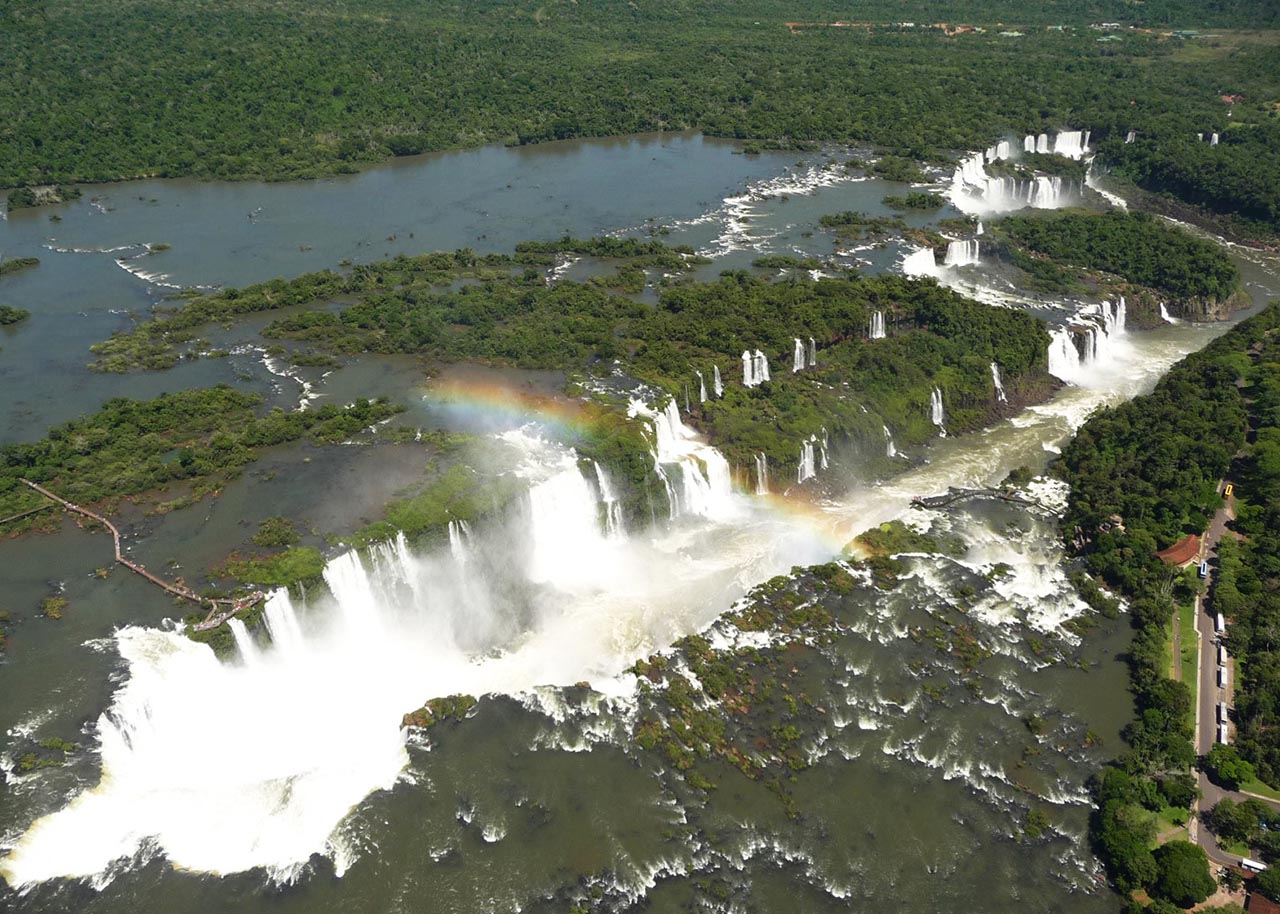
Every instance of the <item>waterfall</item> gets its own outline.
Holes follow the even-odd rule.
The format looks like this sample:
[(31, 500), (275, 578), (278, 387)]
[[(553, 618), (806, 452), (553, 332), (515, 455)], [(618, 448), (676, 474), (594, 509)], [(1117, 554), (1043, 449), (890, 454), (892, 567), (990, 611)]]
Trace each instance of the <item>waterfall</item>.
[(1009, 141), (1001, 141), (994, 146), (987, 149), (984, 154), (985, 160), (989, 163), (1011, 158), (1012, 156), (1012, 147)]
[(745, 349), (741, 357), (743, 366), (743, 385), (749, 388), (756, 386), (760, 382), (756, 379), (755, 368), (755, 364), (752, 355)]
[(905, 275), (912, 277), (930, 276), (937, 277), (938, 273), (934, 251), (930, 248), (921, 248), (910, 253), (903, 261), (902, 268)]
[(1215, 132), (1211, 134), (1210, 141), (1210, 145), (1215, 146), (1219, 144), (1219, 133)]
[(939, 428), (942, 437), (946, 436), (944, 425), (945, 419), (945, 414), (942, 393), (939, 387), (935, 387), (931, 394), (931, 420), (933, 424)]
[(1024, 151), (1028, 153), (1037, 154), (1045, 154), (1051, 152), (1051, 147), (1049, 138), (1047, 134), (1042, 133), (1038, 135), (1027, 135), (1024, 139)]
[(301, 649), (303, 638), (299, 622), (287, 589), (282, 588), (272, 592), (265, 601), (264, 619), (272, 642), (276, 649), (286, 654), (295, 653)]
[(1081, 308), (1065, 326), (1051, 330), (1051, 342), (1048, 354), (1048, 367), (1051, 374), (1070, 383), (1085, 386), (1090, 382), (1093, 369), (1109, 360), (1113, 342), (1126, 333), (1127, 309), (1125, 300), (1122, 295), (1115, 303), (1106, 302)]
[(719, 369), (717, 364), (713, 368), (713, 389), (716, 397), (719, 398), (723, 397), (724, 388)]
[(770, 375), (768, 362), (766, 357), (760, 349), (755, 350), (753, 361), (755, 374), (757, 379), (757, 383), (761, 383), (770, 381)]
[(261, 653), (256, 643), (241, 620), (236, 618), (229, 618), (228, 624), (239, 652), (246, 665), (255, 665), (261, 661)]
[(895, 458), (898, 453), (894, 444), (891, 432), (887, 426), (883, 426), (882, 425), (886, 441), (886, 456), (890, 458)]
[(819, 445), (819, 467), (824, 470), (829, 469), (829, 437), (827, 428), (824, 426), (821, 430), (822, 436), (818, 443)]
[(802, 441), (800, 451), (797, 474), (797, 482), (802, 483), (809, 479), (816, 478), (814, 445), (817, 436), (812, 436), (808, 439)]
[(698, 379), (699, 389), (699, 403), (705, 403), (708, 398), (705, 382), (701, 371), (695, 369), (695, 373)]
[(992, 177), (985, 171), (983, 154), (978, 153), (963, 159), (954, 171), (949, 196), (953, 205), (967, 213), (988, 212), (1000, 212), (1027, 207), (1044, 208), (1057, 208), (1069, 203), (1072, 197), (1080, 193), (1079, 186), (1073, 182), (1068, 182), (1057, 176), (1037, 176), (1030, 180), (1020, 180), (1011, 176)]
[(800, 338), (794, 338), (793, 361), (793, 373), (799, 373), (805, 366), (805, 346)]
[(1007, 402), (1006, 394), (1002, 382), (999, 368), (996, 362), (992, 361), (990, 366), (995, 392), (999, 402)]
[(758, 495), (764, 495), (769, 493), (767, 458), (765, 454), (762, 452), (756, 455), (755, 459), (756, 481), (755, 493)]
[(1086, 130), (1079, 131), (1060, 131), (1055, 138), (1053, 148), (1054, 153), (1068, 158), (1077, 159), (1083, 158), (1087, 154), (1090, 135), (1090, 131)]
[(975, 234), (979, 236), (984, 235), (984, 228), (982, 223), (980, 220), (977, 222)]
[(811, 337), (808, 340), (808, 367), (813, 368), (817, 367), (816, 348), (815, 338)]
[(886, 334), (885, 327), (885, 323), (883, 311), (877, 311), (872, 312), (869, 323), (869, 338), (873, 340), (885, 338)]
[(448, 525), (448, 533), (450, 545), (450, 551), (454, 559), (460, 564), (465, 564), (470, 557), (471, 543), (471, 532), (469, 526), (463, 520), (451, 520)]
[(1136, 132), (1132, 130), (1128, 131), (1128, 132), (1124, 141), (1125, 144), (1131, 144), (1135, 141), (1136, 137)]
[(550, 477), (532, 486), (527, 494), (531, 534), (527, 573), (530, 580), (540, 583), (573, 584), (594, 576), (596, 570), (591, 566), (597, 561), (604, 543), (600, 522), (599, 497), (582, 473), (576, 454), (570, 450), (560, 460)]
[(601, 465), (593, 460), (600, 496), (600, 500), (604, 508), (604, 519), (606, 536), (611, 539), (616, 539), (625, 535), (621, 506), (607, 474)]
[(957, 267), (978, 264), (980, 255), (980, 242), (976, 239), (964, 241), (952, 241), (948, 243), (944, 264), (948, 267)]
[(1159, 308), (1160, 317), (1167, 323), (1172, 324), (1178, 324), (1183, 323), (1179, 319), (1172, 317), (1168, 311), (1165, 303), (1160, 301)]
[(717, 519), (730, 515), (733, 509), (730, 465), (719, 451), (701, 441), (695, 432), (684, 426), (673, 400), (668, 400), (662, 411), (654, 411), (638, 400), (632, 400), (628, 415), (648, 418), (653, 432), (655, 471), (666, 487), (671, 506), (671, 516), (696, 515)]

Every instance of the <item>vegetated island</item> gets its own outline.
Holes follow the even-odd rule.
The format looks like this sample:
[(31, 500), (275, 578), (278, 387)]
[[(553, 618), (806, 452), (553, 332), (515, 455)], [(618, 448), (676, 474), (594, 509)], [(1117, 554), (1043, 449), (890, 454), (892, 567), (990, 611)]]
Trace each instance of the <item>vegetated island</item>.
[[(929, 408), (936, 391), (945, 408), (948, 431), (976, 429), (1004, 412), (1044, 398), (1057, 384), (1047, 372), (1048, 335), (1039, 322), (1025, 313), (981, 305), (933, 283), (892, 276), (811, 279), (798, 275), (772, 280), (740, 271), (711, 282), (677, 280), (660, 289), (657, 307), (633, 299), (618, 286), (644, 264), (669, 272), (687, 269), (690, 254), (652, 242), (562, 239), (555, 243), (520, 244), (514, 257), (458, 251), (357, 267), (348, 274), (325, 273), (191, 298), (182, 308), (94, 346), (100, 369), (117, 370), (174, 364), (201, 324), (250, 312), (292, 309), (263, 330), (266, 337), (339, 355), (363, 352), (416, 354), (435, 364), (466, 361), (505, 366), (609, 373), (618, 359), (625, 374), (685, 403), (689, 420), (735, 465), (746, 469), (763, 453), (781, 481), (795, 476), (803, 442), (814, 436), (877, 442), (875, 451), (883, 458), (886, 428), (901, 445), (919, 444), (938, 433)], [(637, 431), (609, 467), (639, 499), (648, 484), (648, 448)], [(588, 282), (547, 281), (547, 270), (568, 254), (618, 260), (615, 272)], [(742, 353), (760, 350), (774, 368), (771, 379), (757, 387), (742, 386)], [(700, 387), (710, 390), (717, 370), (725, 381), (723, 397), (700, 397)], [(1009, 400), (996, 400), (991, 364), (997, 364)], [(803, 371), (792, 372), (798, 340), (805, 351)], [(870, 339), (874, 316), (885, 326), (885, 339)], [(648, 501), (627, 507), (647, 517)], [(600, 456), (584, 441), (586, 456)], [(330, 307), (339, 295), (347, 305)]]
[(0, 276), (6, 275), (12, 273), (28, 268), (36, 266), (40, 263), (39, 258), (33, 257), (23, 257), (0, 260)]
[(1102, 213), (1071, 212), (1007, 217), (993, 224), (993, 235), (1009, 242), (999, 248), (1014, 264), (1028, 272), (1035, 287), (1051, 291), (1067, 290), (1077, 283), (1077, 271), (1086, 271), (1090, 280), (1113, 294), (1127, 294), (1128, 310), (1134, 327), (1150, 327), (1162, 323), (1161, 305), (1170, 317), (1198, 321), (1219, 320), (1249, 304), (1238, 269), (1220, 246), (1165, 223), (1148, 214), (1113, 210)]
[(30, 317), (30, 311), (6, 305), (0, 305), (0, 326), (8, 326), (16, 324)]

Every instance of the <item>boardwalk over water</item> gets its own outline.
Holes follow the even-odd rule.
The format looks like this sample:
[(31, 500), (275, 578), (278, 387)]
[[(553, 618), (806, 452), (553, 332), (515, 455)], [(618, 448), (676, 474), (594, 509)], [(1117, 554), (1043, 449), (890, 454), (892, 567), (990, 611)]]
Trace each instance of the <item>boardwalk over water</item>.
[[(102, 524), (113, 536), (114, 560), (172, 595), (210, 609), (205, 619), (193, 626), (195, 630), (206, 630), (215, 628), (236, 614), (264, 600), (266, 595), (257, 591), (237, 599), (203, 597), (183, 585), (167, 581), (146, 570), (144, 566), (133, 561), (124, 555), (122, 548), (122, 537), (117, 527), (107, 518), (81, 506), (71, 503), (38, 484), (24, 478), (20, 481), (43, 496), (63, 506), (67, 511), (81, 515)], [(35, 512), (31, 511), (5, 520), (10, 520)]]

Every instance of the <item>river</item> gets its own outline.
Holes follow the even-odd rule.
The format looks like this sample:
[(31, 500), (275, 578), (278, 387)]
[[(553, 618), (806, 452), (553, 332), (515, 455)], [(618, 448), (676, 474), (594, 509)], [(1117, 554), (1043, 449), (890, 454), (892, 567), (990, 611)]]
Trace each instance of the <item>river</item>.
[[(329, 595), (302, 603), (273, 598), (272, 645), (223, 664), (164, 625), (175, 609), (132, 575), (93, 576), (110, 558), (105, 541), (66, 524), (57, 535), (0, 542), (6, 605), (17, 619), (1, 670), (0, 872), (21, 890), (0, 888), (0, 902), (21, 911), (337, 911), (560, 910), (582, 902), (607, 910), (845, 910), (854, 905), (985, 911), (1114, 909), (1087, 849), (1085, 778), (1116, 746), (1130, 711), (1120, 662), (1127, 626), (1104, 620), (1083, 643), (1061, 625), (1085, 610), (1066, 580), (1052, 511), (977, 503), (938, 514), (908, 508), (909, 497), (955, 485), (991, 485), (1016, 466), (1040, 467), (1093, 408), (1147, 391), (1169, 365), (1225, 328), (1171, 325), (1108, 337), (1105, 356), (1053, 398), (983, 432), (938, 440), (886, 476), (837, 451), (807, 497), (760, 499), (721, 488), (653, 531), (605, 530), (598, 522), (599, 498), (542, 416), (487, 414), (483, 431), (502, 440), (532, 490), (524, 509), (431, 555), (386, 548), (363, 563), (348, 556), (329, 566)], [(815, 223), (821, 214), (849, 210), (888, 215), (880, 199), (905, 187), (849, 174), (848, 153), (737, 155), (732, 144), (679, 135), (430, 155), (345, 178), (298, 184), (147, 182), (91, 188), (73, 205), (12, 215), (0, 228), (4, 256), (40, 256), (41, 266), (0, 280), (0, 299), (34, 312), (0, 341), (2, 441), (26, 441), (109, 398), (228, 381), (292, 408), (303, 389), (253, 349), (143, 376), (90, 375), (86, 348), (180, 285), (233, 285), (405, 252), (461, 247), (505, 251), (523, 239), (656, 229), (716, 258), (700, 275), (746, 266), (761, 253), (811, 254), (874, 270), (899, 269), (911, 247), (896, 242), (840, 253)], [(836, 644), (802, 669), (831, 718), (809, 749), (813, 765), (795, 780), (796, 817), (755, 784), (728, 780), (708, 798), (686, 790), (629, 741), (636, 707), (628, 663), (708, 625), (748, 588), (794, 567), (829, 560), (854, 533), (894, 516), (962, 538), (961, 555), (913, 557), (905, 583), (887, 594), (865, 586), (832, 601), (849, 626)], [(349, 530), (425, 467), (413, 448), (288, 449), (269, 455), (217, 500), (162, 517), (124, 516), (131, 547), (153, 567), (208, 567), (273, 513), (301, 517), (318, 530)], [(449, 422), (423, 395), (422, 366), (412, 359), (364, 357), (325, 378), (304, 375), (322, 398), (381, 393), (415, 401), (411, 417)], [(964, 597), (989, 657), (976, 685), (907, 633), (946, 615)], [(456, 691), (486, 696), (469, 720), (406, 746), (398, 719), (428, 698)], [(26, 740), (69, 737), (84, 747), (68, 765), (20, 777), (7, 771)], [(1277, 281), (1266, 261), (1240, 261), (1258, 307)], [(72, 602), (61, 622), (38, 618), (35, 606), (55, 586)], [(659, 455), (672, 472), (705, 453), (694, 439), (678, 439), (679, 450)], [(1019, 838), (1029, 809), (1047, 813), (1050, 833), (1038, 840)], [(1035, 313), (1060, 319), (1079, 303), (1024, 300)], [(1048, 736), (1028, 755), (1029, 718), (1047, 720)], [(1068, 659), (1048, 664), (1033, 647), (1046, 639)], [(954, 212), (908, 218), (916, 226)]]

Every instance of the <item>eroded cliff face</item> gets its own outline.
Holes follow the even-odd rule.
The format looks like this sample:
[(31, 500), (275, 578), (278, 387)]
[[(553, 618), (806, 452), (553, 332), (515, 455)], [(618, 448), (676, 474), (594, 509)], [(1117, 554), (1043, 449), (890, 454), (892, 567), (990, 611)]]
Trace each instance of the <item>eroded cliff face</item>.
[(1226, 299), (1219, 299), (1203, 297), (1194, 297), (1166, 302), (1166, 307), (1171, 317), (1193, 321), (1219, 321), (1228, 319), (1234, 312), (1248, 308), (1252, 302), (1251, 296), (1242, 288)]
[(1243, 289), (1224, 299), (1201, 297), (1172, 298), (1152, 289), (1130, 285), (1124, 288), (1128, 303), (1128, 315), (1127, 326), (1131, 329), (1146, 330), (1167, 323), (1169, 319), (1197, 322), (1213, 322), (1227, 320), (1236, 312), (1249, 307), (1252, 302), (1251, 296)]

